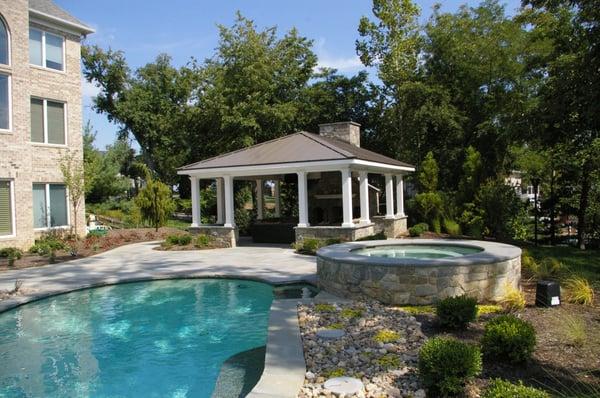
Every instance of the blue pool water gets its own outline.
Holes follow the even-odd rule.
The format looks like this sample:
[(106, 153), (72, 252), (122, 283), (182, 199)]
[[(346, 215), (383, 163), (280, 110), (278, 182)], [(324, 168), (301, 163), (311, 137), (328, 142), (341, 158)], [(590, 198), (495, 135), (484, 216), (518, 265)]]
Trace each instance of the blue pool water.
[(0, 397), (211, 397), (222, 364), (230, 357), (265, 345), (270, 305), (273, 298), (273, 289), (271, 285), (250, 281), (215, 279), (191, 279), (132, 283), (84, 290), (37, 301), (0, 314)]
[(353, 252), (360, 255), (376, 257), (393, 258), (437, 259), (442, 258), (447, 258), (458, 257), (481, 252), (483, 248), (448, 244), (398, 244), (394, 245), (384, 245), (353, 250)]

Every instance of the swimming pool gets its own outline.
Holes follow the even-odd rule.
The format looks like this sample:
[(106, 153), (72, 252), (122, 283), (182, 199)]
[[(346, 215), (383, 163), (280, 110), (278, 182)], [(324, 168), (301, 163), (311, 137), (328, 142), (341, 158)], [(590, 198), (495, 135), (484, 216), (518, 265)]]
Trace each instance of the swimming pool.
[[(241, 368), (225, 380), (227, 385), (218, 387), (230, 391), (246, 391), (258, 381), (257, 366), (262, 370), (268, 325), (269, 311), (273, 297), (273, 287), (268, 284), (244, 280), (218, 279), (185, 279), (130, 283), (83, 290), (52, 297), (24, 305), (0, 314), (0, 397), (211, 397), (215, 392), (215, 385), (222, 366), (238, 358)], [(251, 353), (251, 364), (243, 353)], [(249, 381), (247, 373), (254, 379)]]

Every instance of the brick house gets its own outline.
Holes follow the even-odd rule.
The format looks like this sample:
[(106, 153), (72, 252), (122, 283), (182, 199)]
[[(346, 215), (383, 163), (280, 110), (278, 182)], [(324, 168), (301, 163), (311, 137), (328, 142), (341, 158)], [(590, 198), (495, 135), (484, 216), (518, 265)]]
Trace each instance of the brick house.
[[(73, 154), (78, 161), (83, 162), (80, 45), (81, 38), (94, 31), (49, 0), (0, 0), (0, 247), (14, 246), (27, 249), (40, 234), (53, 228), (68, 228), (74, 219), (67, 192), (59, 166), (60, 159), (67, 153)], [(82, 203), (78, 216), (78, 230), (83, 231), (85, 227), (84, 207)]]

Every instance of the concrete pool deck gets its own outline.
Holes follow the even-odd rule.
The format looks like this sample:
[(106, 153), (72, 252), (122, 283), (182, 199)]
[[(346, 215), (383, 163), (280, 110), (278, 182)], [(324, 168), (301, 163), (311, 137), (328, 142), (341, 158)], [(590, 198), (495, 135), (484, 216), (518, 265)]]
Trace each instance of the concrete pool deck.
[(289, 246), (279, 246), (253, 245), (222, 249), (183, 251), (166, 251), (152, 250), (159, 244), (156, 242), (144, 242), (124, 246), (93, 256), (67, 262), (15, 270), (0, 272), (0, 290), (13, 290), (16, 279), (23, 282), (20, 294), (0, 301), (0, 312), (30, 301), (64, 292), (90, 287), (133, 281), (160, 279), (193, 277), (224, 277), (253, 279), (278, 284), (306, 281), (316, 283), (316, 257), (296, 254)]

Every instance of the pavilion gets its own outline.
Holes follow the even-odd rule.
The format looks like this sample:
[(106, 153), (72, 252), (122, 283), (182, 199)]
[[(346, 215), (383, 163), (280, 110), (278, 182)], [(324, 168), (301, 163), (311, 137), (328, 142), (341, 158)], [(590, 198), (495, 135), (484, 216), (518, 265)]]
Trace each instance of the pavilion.
[[(192, 221), (190, 232), (209, 234), (221, 240), (224, 246), (235, 246), (238, 235), (234, 217), (234, 180), (256, 181), (256, 209), (258, 222), (264, 219), (263, 191), (267, 180), (272, 185), (275, 203), (274, 216), (280, 217), (280, 183), (293, 175), (297, 176), (298, 218), (294, 229), (297, 242), (307, 237), (352, 240), (382, 231), (390, 238), (406, 232), (407, 225), (404, 210), (404, 191), (403, 176), (415, 170), (414, 166), (360, 147), (360, 125), (353, 122), (340, 122), (319, 125), (319, 135), (303, 131), (187, 165), (178, 169), (178, 174), (190, 176), (191, 183)], [(207, 225), (201, 223), (199, 182), (202, 178), (216, 180), (217, 205), (216, 224)], [(385, 214), (379, 212), (379, 208), (373, 210), (373, 195), (369, 194), (374, 188), (369, 183), (369, 174), (379, 174), (385, 176)], [(355, 219), (355, 203), (360, 217)], [(358, 195), (352, 193), (358, 190)]]

